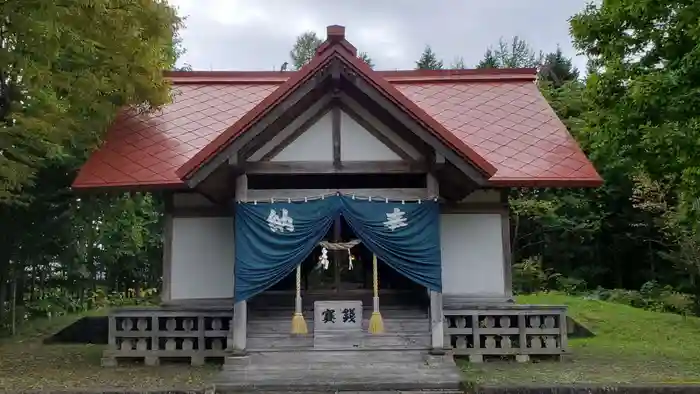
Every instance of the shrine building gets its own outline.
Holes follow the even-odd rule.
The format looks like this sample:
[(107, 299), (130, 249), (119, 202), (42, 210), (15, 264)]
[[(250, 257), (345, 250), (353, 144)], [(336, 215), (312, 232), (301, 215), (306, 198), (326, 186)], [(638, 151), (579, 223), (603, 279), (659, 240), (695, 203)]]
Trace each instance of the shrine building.
[[(325, 354), (342, 355), (348, 360), (419, 360), (437, 356), (453, 372), (452, 356), (463, 355), (478, 363), (488, 356), (509, 356), (523, 362), (536, 355), (560, 355), (568, 350), (565, 306), (521, 305), (512, 302), (510, 227), (507, 195), (511, 188), (598, 187), (602, 179), (537, 88), (535, 69), (432, 70), (374, 71), (357, 57), (356, 48), (346, 40), (343, 26), (328, 26), (326, 39), (311, 62), (297, 71), (264, 72), (216, 71), (168, 72), (173, 102), (150, 114), (124, 108), (109, 131), (103, 145), (89, 157), (73, 183), (76, 191), (149, 191), (162, 194), (166, 201), (163, 258), (162, 306), (150, 308), (117, 308), (109, 315), (109, 347), (102, 362), (107, 366), (135, 356), (152, 365), (170, 357), (185, 357), (197, 365), (212, 357), (225, 359), (221, 382), (255, 381), (250, 364), (266, 365), (266, 354), (285, 361), (284, 372), (291, 375), (300, 358), (314, 364)], [(383, 364), (375, 362), (371, 372), (377, 374)], [(298, 370), (308, 374), (315, 370), (307, 365)], [(409, 383), (414, 375), (396, 380)], [(330, 376), (327, 368), (317, 376)]]

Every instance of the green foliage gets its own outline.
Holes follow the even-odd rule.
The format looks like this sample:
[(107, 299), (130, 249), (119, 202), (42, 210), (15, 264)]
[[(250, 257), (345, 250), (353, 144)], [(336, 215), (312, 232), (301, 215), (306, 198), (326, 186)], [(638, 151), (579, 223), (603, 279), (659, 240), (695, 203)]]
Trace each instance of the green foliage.
[(543, 58), (542, 53), (537, 54), (526, 41), (522, 40), (518, 36), (514, 36), (509, 43), (501, 38), (495, 48), (488, 48), (485, 53), (484, 57), (475, 68), (522, 68), (537, 67), (542, 64)]
[(466, 69), (468, 68), (463, 58), (464, 57), (457, 57), (453, 62), (450, 67), (450, 69), (458, 69), (456, 70), (462, 69)]
[[(698, 295), (700, 236), (699, 228), (700, 164), (700, 117), (697, 111), (700, 98), (700, 48), (696, 45), (700, 37), (700, 3), (680, 1), (624, 1), (605, 1), (599, 5), (590, 5), (571, 20), (574, 43), (590, 58), (590, 70), (583, 98), (586, 109), (580, 127), (576, 132), (607, 180), (606, 191), (624, 211), (609, 211), (627, 216), (628, 228), (625, 235), (635, 233), (636, 237), (627, 241), (631, 246), (648, 251), (645, 259), (627, 258), (639, 265), (643, 260), (652, 272), (652, 279), (662, 280)], [(670, 261), (674, 270), (664, 269), (664, 276), (658, 276), (657, 259)]]
[(548, 81), (555, 87), (560, 87), (566, 83), (578, 79), (579, 75), (578, 69), (574, 67), (571, 59), (564, 56), (559, 46), (555, 52), (545, 55), (538, 74), (541, 81)]
[(499, 68), (500, 66), (499, 60), (496, 57), (492, 49), (487, 49), (484, 55), (484, 57), (476, 66), (477, 69), (495, 68)]
[(8, 0), (0, 3), (0, 78), (0, 152), (0, 203), (14, 203), (25, 186), (31, 183), (46, 160), (60, 159), (73, 153), (72, 149), (83, 150), (97, 142), (119, 108), (127, 105), (157, 107), (169, 100), (169, 88), (161, 74), (161, 70), (171, 68), (175, 61), (174, 36), (181, 21), (165, 2), (156, 0), (71, 0), (50, 2), (35, 0)]
[(364, 62), (371, 68), (373, 69), (375, 66), (371, 58), (367, 52), (362, 51), (358, 53), (357, 57)]
[[(295, 43), (289, 54), (294, 70), (298, 70), (313, 59), (319, 46), (324, 42), (314, 31), (308, 31), (297, 36)], [(361, 51), (356, 56), (371, 68), (375, 66), (370, 56), (367, 52)]]
[(297, 36), (295, 43), (289, 54), (294, 70), (298, 70), (313, 59), (318, 48), (323, 42), (314, 31), (308, 31)]
[(600, 288), (590, 293), (587, 298), (597, 299), (627, 305), (652, 311), (661, 312), (674, 313), (684, 315), (690, 315), (694, 313), (695, 309), (695, 301), (692, 296), (678, 292), (670, 286), (660, 286), (656, 281), (651, 281), (644, 284), (639, 291), (635, 290), (619, 289), (608, 290)]
[(443, 68), (443, 64), (442, 60), (438, 60), (437, 55), (433, 51), (430, 45), (426, 46), (419, 59), (416, 63), (416, 69), (431, 70), (437, 70)]
[(550, 288), (560, 275), (552, 270), (543, 268), (541, 258), (536, 256), (526, 259), (519, 263), (514, 264), (512, 276), (513, 286), (514, 291), (519, 294), (522, 293), (527, 294), (536, 292), (545, 291)]
[[(156, 109), (170, 100), (170, 89), (161, 71), (173, 68), (177, 57), (183, 53), (177, 33), (182, 21), (164, 0), (69, 0), (63, 1), (11, 0), (0, 3), (0, 12), (4, 17), (0, 23), (0, 208), (0, 222), (7, 225), (0, 237), (0, 326), (13, 333), (16, 324), (38, 316), (58, 315), (119, 302), (118, 298), (133, 299), (130, 293), (160, 286), (162, 206), (157, 196), (146, 194), (77, 195), (69, 188), (77, 169), (99, 142), (118, 111), (127, 107), (140, 111)], [(99, 291), (107, 292), (108, 297), (97, 296)]]
[[(157, 305), (159, 301), (157, 289), (153, 288), (140, 291), (137, 295), (132, 289), (126, 293), (120, 292), (108, 292), (102, 287), (84, 292), (78, 296), (67, 292), (62, 286), (49, 289), (44, 289), (43, 294), (38, 298), (26, 303), (17, 309), (15, 316), (15, 325), (24, 325), (36, 319), (45, 318), (53, 319), (62, 316), (113, 307), (144, 305)], [(0, 335), (11, 333), (11, 320), (0, 321)]]
[(652, 311), (674, 313), (688, 315), (695, 313), (695, 301), (693, 296), (679, 292), (669, 285), (662, 286), (657, 281), (649, 281), (643, 284), (640, 290), (618, 289), (605, 289), (601, 287), (591, 291), (588, 290), (586, 281), (578, 278), (564, 276), (556, 272), (551, 268), (543, 268), (541, 260), (537, 256), (513, 265), (513, 288), (516, 294), (529, 294), (553, 291), (557, 291), (569, 295), (580, 295), (590, 299), (597, 299), (627, 305)]

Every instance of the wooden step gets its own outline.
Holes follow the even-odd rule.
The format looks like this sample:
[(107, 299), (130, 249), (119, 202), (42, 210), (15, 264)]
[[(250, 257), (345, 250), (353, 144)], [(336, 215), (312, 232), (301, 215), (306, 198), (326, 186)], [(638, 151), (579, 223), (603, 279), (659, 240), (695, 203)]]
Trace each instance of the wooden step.
[[(430, 324), (428, 318), (418, 319), (393, 319), (385, 318), (383, 320), (386, 333), (426, 332), (430, 332)], [(291, 316), (283, 319), (265, 320), (253, 320), (248, 322), (247, 331), (249, 336), (259, 333), (275, 333), (286, 334), (290, 333), (291, 325)], [(310, 332), (313, 332), (314, 323), (314, 319), (306, 319), (307, 326)], [(369, 328), (369, 319), (363, 319), (362, 326), (365, 331)]]
[(377, 363), (423, 363), (427, 352), (412, 350), (385, 350), (367, 351), (345, 350), (309, 350), (302, 351), (276, 352), (250, 351), (246, 358), (230, 357), (226, 358), (226, 364), (230, 366), (247, 366), (254, 365), (262, 369), (268, 368), (273, 369), (278, 368), (283, 365), (287, 368), (319, 368), (347, 364), (367, 365), (372, 362)]
[(320, 393), (349, 391), (362, 392), (387, 392), (428, 390), (434, 392), (446, 392), (453, 393), (459, 389), (460, 373), (451, 357), (446, 356), (438, 357), (428, 355), (426, 351), (405, 350), (361, 351), (312, 351), (272, 352), (250, 352), (248, 356), (227, 358), (224, 368), (214, 381), (216, 391), (234, 393), (253, 392)]
[(372, 334), (364, 332), (361, 336), (354, 341), (355, 345), (351, 345), (338, 339), (331, 334), (308, 334), (302, 335), (280, 334), (263, 334), (259, 333), (249, 335), (247, 341), (247, 348), (257, 351), (287, 349), (308, 349), (312, 347), (316, 344), (330, 348), (343, 349), (351, 349), (355, 348), (366, 349), (429, 349), (431, 341), (430, 333), (426, 332), (412, 333), (394, 333)]

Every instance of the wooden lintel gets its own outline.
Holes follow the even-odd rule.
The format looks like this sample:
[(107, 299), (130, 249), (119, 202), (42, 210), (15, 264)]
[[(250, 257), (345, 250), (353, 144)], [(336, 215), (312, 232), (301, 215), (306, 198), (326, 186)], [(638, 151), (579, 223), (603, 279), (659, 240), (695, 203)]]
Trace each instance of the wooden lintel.
[(428, 165), (423, 162), (395, 161), (382, 161), (340, 162), (336, 166), (334, 162), (322, 162), (289, 161), (285, 162), (248, 162), (243, 169), (247, 174), (380, 174), (403, 173), (426, 173), (428, 169)]

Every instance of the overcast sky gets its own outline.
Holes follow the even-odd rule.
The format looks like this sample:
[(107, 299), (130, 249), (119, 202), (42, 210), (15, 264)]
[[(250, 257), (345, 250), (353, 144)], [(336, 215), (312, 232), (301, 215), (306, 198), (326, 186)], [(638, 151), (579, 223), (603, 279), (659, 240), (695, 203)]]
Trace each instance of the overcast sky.
[[(182, 35), (187, 52), (179, 63), (190, 63), (195, 70), (276, 70), (289, 58), (288, 54), (298, 34), (308, 30), (316, 31), (321, 38), (325, 38), (325, 26), (333, 24), (345, 25), (348, 40), (360, 50), (368, 52), (378, 69), (412, 69), (425, 46), (429, 44), (448, 66), (460, 55), (469, 67), (475, 65), (488, 47), (497, 43), (500, 37), (508, 38), (517, 35), (526, 40), (533, 48), (547, 52), (555, 50), (558, 44), (568, 56), (575, 57), (568, 31), (568, 19), (584, 7), (588, 0), (298, 0), (169, 0), (187, 20)], [(576, 56), (575, 63), (581, 69), (585, 68), (585, 59)]]

